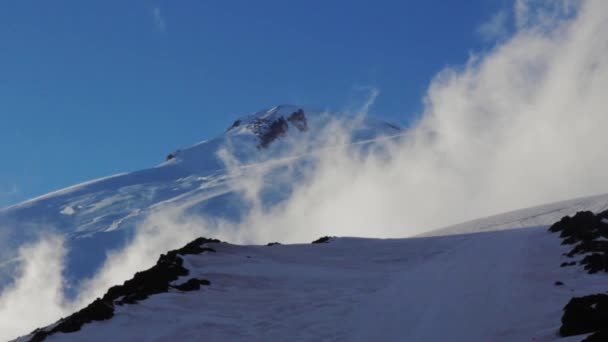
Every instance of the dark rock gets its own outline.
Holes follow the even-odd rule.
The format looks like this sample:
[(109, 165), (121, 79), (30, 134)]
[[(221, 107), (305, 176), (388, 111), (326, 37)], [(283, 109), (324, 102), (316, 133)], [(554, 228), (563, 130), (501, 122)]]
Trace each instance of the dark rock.
[(564, 262), (559, 266), (561, 267), (572, 266), (576, 265), (576, 262)]
[[(573, 217), (566, 216), (549, 228), (550, 232), (559, 232), (564, 244), (574, 245), (570, 251), (564, 254), (569, 257), (574, 257), (575, 255), (592, 253), (590, 255), (586, 255), (580, 263), (589, 273), (608, 272), (608, 242), (604, 239), (608, 237), (608, 223), (603, 221), (607, 219), (608, 213), (606, 211), (597, 215), (589, 211), (577, 212)], [(573, 265), (571, 263), (562, 263), (561, 267)], [(605, 238), (601, 240), (598, 238)]]
[(292, 113), (288, 118), (287, 120), (300, 131), (304, 132), (308, 130), (307, 119), (303, 110), (302, 109), (298, 109), (297, 111)]
[(191, 278), (186, 282), (179, 285), (173, 286), (173, 288), (174, 288), (181, 291), (190, 291), (199, 290), (202, 284), (203, 285), (210, 285), (210, 283), (208, 280), (204, 279)]
[(564, 241), (567, 244), (571, 244), (580, 241), (590, 241), (602, 236), (606, 237), (608, 234), (608, 224), (603, 222), (604, 218), (589, 211), (577, 212), (573, 217), (566, 216), (549, 228), (550, 232), (560, 232), (560, 237), (565, 238)]
[(602, 329), (592, 334), (583, 340), (581, 341), (584, 342), (604, 342), (608, 341), (608, 329)]
[[(183, 267), (183, 260), (179, 255), (199, 254), (205, 252), (215, 252), (213, 248), (203, 247), (204, 243), (221, 242), (215, 239), (198, 238), (179, 249), (170, 251), (166, 254), (162, 254), (155, 265), (149, 269), (135, 274), (131, 279), (126, 281), (121, 285), (111, 287), (102, 298), (98, 298), (88, 306), (64, 319), (62, 319), (50, 330), (39, 329), (34, 332), (30, 341), (38, 342), (42, 341), (48, 336), (58, 332), (68, 333), (80, 330), (83, 325), (90, 322), (110, 319), (114, 312), (114, 305), (135, 304), (151, 295), (168, 291), (171, 286), (170, 283), (182, 276), (188, 275), (189, 271)], [(208, 280), (192, 278), (185, 283), (174, 287), (182, 291), (190, 291), (199, 289), (201, 285), (210, 285)]]
[(280, 243), (278, 242), (271, 242), (266, 245), (267, 246), (271, 246), (280, 245)]
[(285, 136), (288, 129), (288, 124), (284, 117), (280, 117), (268, 125), (268, 129), (259, 135), (260, 142), (259, 147), (264, 148), (268, 147), (271, 143), (277, 139)]
[(177, 150), (167, 155), (166, 160), (167, 161), (168, 161), (177, 157), (177, 156), (180, 152), (180, 150)]
[(210, 243), (219, 243), (221, 240), (213, 239), (209, 239), (200, 237), (187, 244), (183, 247), (179, 249), (174, 251), (176, 253), (182, 255), (195, 254), (199, 254), (205, 252), (216, 252), (214, 249), (206, 247), (202, 247), (203, 244)]
[(239, 126), (240, 126), (241, 122), (241, 120), (237, 120), (233, 122), (233, 124), (225, 131), (227, 132)]
[(40, 329), (36, 331), (30, 341), (31, 342), (37, 342), (42, 341), (47, 337), (57, 332), (67, 333), (79, 331), (84, 324), (96, 321), (108, 320), (114, 315), (114, 307), (111, 302), (104, 301), (98, 297), (95, 301), (83, 309), (64, 319), (60, 320), (59, 324), (49, 331), (47, 331)]
[(605, 333), (608, 328), (608, 295), (602, 294), (598, 294), (582, 297), (576, 297), (571, 299), (564, 309), (564, 313), (562, 317), (562, 325), (559, 332), (561, 336), (569, 336), (595, 332), (601, 330)]
[[(576, 213), (573, 217), (565, 217), (550, 227), (549, 231), (560, 234), (563, 244), (575, 245), (566, 255), (571, 258), (577, 255), (586, 254), (579, 264), (584, 266), (588, 273), (608, 272), (608, 242), (604, 239), (608, 237), (608, 224), (604, 220), (608, 219), (608, 210), (598, 214), (586, 211)], [(584, 340), (588, 342), (601, 341), (608, 341), (608, 294), (598, 294), (582, 297), (573, 297), (565, 307), (560, 330), (560, 336), (568, 336), (593, 333)], [(563, 262), (561, 266), (572, 266), (577, 262)]]
[(580, 263), (584, 265), (585, 270), (586, 270), (591, 274), (596, 273), (601, 271), (608, 272), (608, 253), (593, 253), (593, 254), (585, 256), (583, 260)]
[(290, 128), (290, 124), (299, 131), (304, 132), (309, 130), (306, 115), (302, 109), (298, 109), (286, 117), (282, 116), (274, 117), (260, 117), (256, 118), (246, 125), (256, 136), (259, 140), (258, 149), (267, 148), (267, 147), (276, 140), (285, 136)]
[(314, 244), (325, 243), (327, 243), (333, 238), (329, 236), (324, 236), (312, 242)]
[(560, 281), (557, 281), (553, 284), (556, 286), (563, 286), (564, 284), (564, 283)]

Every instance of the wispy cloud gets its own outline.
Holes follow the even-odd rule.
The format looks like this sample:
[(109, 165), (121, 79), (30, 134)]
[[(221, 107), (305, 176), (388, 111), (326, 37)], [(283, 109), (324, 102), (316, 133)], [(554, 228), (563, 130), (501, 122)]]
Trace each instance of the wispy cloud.
[(20, 190), (17, 184), (13, 184), (5, 187), (0, 187), (0, 207), (3, 207), (6, 203), (10, 203), (11, 201), (15, 199), (15, 197), (19, 195), (20, 191)]
[(19, 189), (17, 185), (18, 184), (13, 184), (10, 189), (8, 193), (8, 195), (13, 196), (18, 194), (19, 193)]
[(489, 41), (494, 41), (503, 39), (508, 36), (509, 15), (508, 11), (503, 9), (495, 14), (477, 28), (477, 32), (484, 40)]
[(156, 26), (161, 32), (166, 33), (166, 24), (164, 19), (162, 15), (160, 6), (154, 6), (153, 9), (153, 15), (154, 21)]

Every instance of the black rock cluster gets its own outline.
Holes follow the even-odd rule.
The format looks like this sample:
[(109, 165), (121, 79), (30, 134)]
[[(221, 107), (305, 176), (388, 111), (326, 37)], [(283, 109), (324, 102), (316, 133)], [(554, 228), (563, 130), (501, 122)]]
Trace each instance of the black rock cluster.
[[(258, 118), (254, 120), (247, 126), (258, 138), (260, 142), (257, 148), (267, 148), (271, 143), (280, 138), (285, 137), (289, 129), (289, 122), (298, 130), (303, 132), (308, 131), (308, 124), (306, 116), (302, 109), (298, 109), (287, 117), (281, 116), (273, 120), (262, 118)], [(230, 129), (234, 128), (234, 124)], [(239, 125), (241, 123), (237, 120)]]
[[(596, 273), (601, 271), (608, 272), (608, 211), (596, 215), (589, 211), (577, 212), (573, 217), (566, 216), (549, 228), (550, 231), (555, 233), (559, 232), (564, 244), (573, 245), (573, 248), (565, 255), (572, 258), (577, 255), (587, 254), (580, 262), (589, 273)], [(571, 263), (564, 263), (563, 266), (573, 265)]]
[(562, 324), (560, 331), (560, 336), (570, 336), (591, 333), (595, 333), (583, 341), (608, 341), (608, 339), (596, 339), (600, 336), (606, 336), (608, 333), (608, 295), (604, 294), (596, 294), (582, 297), (573, 297), (564, 308), (564, 314), (562, 318)]
[[(549, 228), (549, 232), (560, 233), (562, 244), (573, 245), (572, 249), (564, 255), (571, 258), (577, 255), (587, 254), (579, 263), (589, 273), (608, 272), (608, 211), (597, 214), (587, 211), (577, 213), (572, 217), (566, 216)], [(596, 294), (582, 297), (573, 297), (564, 308), (564, 313), (561, 320), (562, 324), (559, 331), (561, 336), (570, 336), (593, 333), (582, 341), (589, 342), (608, 341), (608, 294)], [(575, 261), (562, 263), (561, 267), (577, 265)]]
[(327, 243), (333, 238), (329, 236), (324, 236), (312, 242), (312, 244)]
[(209, 280), (192, 278), (184, 283), (174, 286), (169, 284), (182, 276), (187, 276), (189, 272), (183, 265), (183, 260), (179, 255), (199, 254), (206, 252), (216, 252), (211, 248), (203, 246), (207, 243), (216, 243), (221, 241), (214, 239), (201, 238), (196, 239), (179, 249), (170, 251), (166, 254), (161, 255), (156, 265), (147, 270), (136, 273), (132, 279), (126, 281), (121, 285), (114, 286), (108, 290), (104, 296), (96, 300), (83, 309), (61, 320), (50, 329), (38, 329), (34, 331), (30, 342), (37, 342), (42, 341), (48, 336), (58, 332), (68, 333), (80, 330), (83, 325), (91, 322), (110, 319), (114, 313), (114, 305), (134, 304), (147, 298), (151, 295), (166, 292), (171, 288), (181, 291), (188, 291), (199, 290), (202, 285), (210, 285)]
[(288, 130), (288, 124), (284, 117), (280, 117), (268, 125), (266, 130), (258, 134), (260, 141), (259, 147), (264, 148), (268, 147), (273, 141), (277, 139), (285, 136)]

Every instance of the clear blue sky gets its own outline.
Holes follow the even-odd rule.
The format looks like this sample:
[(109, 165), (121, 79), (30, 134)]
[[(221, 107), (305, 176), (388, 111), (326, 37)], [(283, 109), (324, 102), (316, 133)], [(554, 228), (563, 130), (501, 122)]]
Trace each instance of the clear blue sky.
[(511, 6), (509, 0), (315, 1), (260, 0), (226, 1), (61, 0), (55, 1), (4, 0), (0, 4), (0, 207), (86, 180), (155, 165), (174, 149), (219, 134), (238, 116), (280, 103), (289, 103), (324, 109), (341, 109), (361, 96), (361, 87), (376, 87), (382, 92), (373, 109), (375, 114), (399, 123), (406, 123), (421, 110), (422, 98), (432, 76), (445, 66), (463, 64), (471, 50), (483, 50), (490, 44), (479, 35), (478, 28), (497, 12)]

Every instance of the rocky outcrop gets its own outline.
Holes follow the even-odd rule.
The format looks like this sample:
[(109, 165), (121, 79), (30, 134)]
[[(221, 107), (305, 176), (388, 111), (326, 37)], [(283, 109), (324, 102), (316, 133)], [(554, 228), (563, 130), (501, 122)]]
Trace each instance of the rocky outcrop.
[(303, 110), (299, 109), (291, 114), (288, 118), (287, 120), (295, 127), (300, 131), (304, 132), (308, 130), (308, 126), (307, 119)]
[(589, 333), (600, 333), (604, 334), (608, 333), (608, 295), (604, 294), (598, 294), (581, 297), (576, 297), (571, 299), (565, 307), (562, 319), (562, 324), (560, 331), (560, 336), (568, 336), (579, 335)]
[[(573, 245), (572, 249), (564, 255), (568, 257), (572, 258), (578, 255), (586, 255), (579, 263), (590, 273), (608, 272), (608, 212), (597, 214), (587, 211), (577, 213), (572, 217), (566, 216), (549, 228), (550, 232), (559, 233), (563, 241), (562, 244)], [(562, 266), (566, 266), (571, 265), (571, 263), (562, 263)]]
[[(573, 246), (570, 251), (564, 254), (566, 257), (573, 258), (579, 255), (586, 255), (578, 263), (583, 266), (586, 271), (591, 274), (599, 272), (608, 272), (608, 211), (597, 214), (587, 211), (577, 213), (572, 217), (566, 216), (549, 228), (549, 232), (559, 233), (563, 244)], [(570, 336), (593, 333), (583, 340), (587, 342), (608, 341), (608, 294), (596, 294), (587, 296), (572, 298), (564, 308), (564, 312), (561, 320), (562, 324), (559, 331), (561, 336)], [(562, 263), (561, 267), (576, 265), (576, 261)]]
[[(246, 127), (257, 136), (259, 140), (258, 149), (266, 148), (275, 141), (286, 136), (289, 130), (290, 126), (294, 127), (301, 132), (305, 132), (309, 129), (306, 115), (302, 109), (298, 109), (288, 115), (286, 115), (263, 117), (259, 117), (252, 120)], [(229, 131), (242, 124), (242, 120), (236, 120), (228, 130)]]
[(333, 238), (329, 236), (325, 236), (313, 241), (312, 244), (328, 243), (328, 242)]
[(269, 124), (265, 130), (258, 134), (260, 141), (259, 147), (264, 148), (268, 147), (272, 142), (276, 140), (285, 136), (287, 132), (289, 127), (287, 122), (284, 117), (280, 117)]
[(114, 286), (108, 290), (104, 296), (96, 300), (83, 309), (63, 319), (48, 328), (38, 329), (31, 334), (30, 342), (39, 342), (58, 332), (67, 333), (78, 331), (85, 324), (95, 321), (107, 320), (113, 318), (115, 305), (134, 304), (147, 298), (151, 295), (166, 292), (171, 288), (181, 291), (188, 291), (199, 290), (202, 285), (210, 285), (209, 280), (192, 278), (184, 283), (177, 285), (170, 284), (181, 276), (189, 275), (189, 270), (183, 266), (183, 259), (179, 256), (211, 252), (215, 252), (214, 248), (207, 247), (206, 243), (218, 243), (220, 240), (201, 238), (196, 239), (179, 249), (170, 251), (166, 254), (161, 255), (155, 266), (147, 270), (136, 273), (132, 279), (126, 281), (121, 285)]

